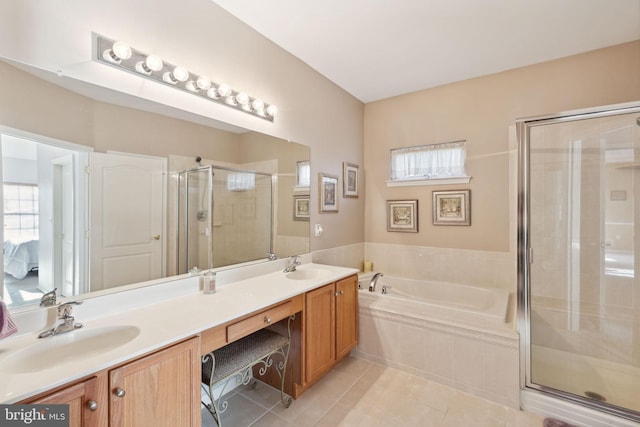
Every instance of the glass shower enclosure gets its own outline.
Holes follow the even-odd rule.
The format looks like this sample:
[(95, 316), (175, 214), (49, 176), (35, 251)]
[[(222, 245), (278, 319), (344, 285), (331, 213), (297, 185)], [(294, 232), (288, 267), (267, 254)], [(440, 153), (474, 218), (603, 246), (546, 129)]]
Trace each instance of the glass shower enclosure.
[(635, 274), (635, 266), (640, 266), (640, 236), (636, 224), (640, 219), (640, 105), (624, 105), (605, 109), (523, 120), (518, 122), (520, 176), (518, 203), (519, 223), (518, 237), (519, 319), (520, 324), (523, 387), (565, 401), (640, 422), (640, 280)]
[(201, 270), (267, 258), (268, 254), (272, 252), (273, 184), (273, 175), (258, 172), (208, 165), (180, 172), (178, 179), (178, 247), (177, 268), (178, 274), (185, 273), (195, 267)]

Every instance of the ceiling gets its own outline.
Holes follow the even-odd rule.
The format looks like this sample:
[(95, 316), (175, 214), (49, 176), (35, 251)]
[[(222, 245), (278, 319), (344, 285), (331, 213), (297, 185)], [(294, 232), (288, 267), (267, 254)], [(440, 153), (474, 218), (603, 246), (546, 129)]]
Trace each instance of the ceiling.
[(365, 103), (458, 81), (555, 59), (626, 42), (640, 39), (640, 0), (332, 0), (312, 1), (290, 0), (212, 0), (219, 5)]

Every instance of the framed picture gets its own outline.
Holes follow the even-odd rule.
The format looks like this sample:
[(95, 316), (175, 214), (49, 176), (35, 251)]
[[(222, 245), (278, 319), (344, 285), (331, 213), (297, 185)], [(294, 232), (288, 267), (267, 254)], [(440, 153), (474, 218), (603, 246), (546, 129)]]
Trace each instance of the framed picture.
[(470, 201), (470, 190), (459, 190), (455, 191), (433, 191), (432, 195), (433, 199), (433, 225), (470, 225), (471, 221), (470, 214), (471, 214)]
[(310, 215), (309, 205), (310, 203), (310, 198), (308, 195), (302, 196), (303, 195), (297, 196), (293, 195), (293, 219), (297, 221), (309, 221)]
[(359, 183), (359, 166), (351, 163), (343, 162), (343, 197), (349, 197), (356, 198), (360, 195), (358, 193)]
[(418, 232), (418, 199), (414, 200), (391, 200), (387, 201), (387, 231), (408, 232)]
[(338, 212), (338, 177), (331, 175), (319, 173), (319, 206), (320, 212)]

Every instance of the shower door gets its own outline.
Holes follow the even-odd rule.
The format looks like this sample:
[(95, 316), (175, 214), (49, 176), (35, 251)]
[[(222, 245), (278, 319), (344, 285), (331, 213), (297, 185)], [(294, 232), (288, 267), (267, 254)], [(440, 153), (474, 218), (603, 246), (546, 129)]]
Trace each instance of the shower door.
[(620, 108), (615, 110), (584, 113), (519, 122), (521, 173), (519, 257), (521, 331), (525, 333), (524, 359), (525, 385), (530, 388), (607, 412), (640, 421), (640, 282), (635, 274), (635, 266), (639, 265), (640, 236), (636, 226), (640, 213), (640, 108)]
[(267, 258), (272, 249), (274, 184), (272, 175), (250, 171), (212, 166), (203, 166), (198, 168), (179, 172), (178, 245), (178, 273), (185, 273), (195, 267), (202, 270)]
[(179, 195), (178, 216), (179, 220), (178, 239), (178, 273), (184, 273), (194, 268), (201, 269), (208, 269), (213, 266), (211, 236), (213, 194), (212, 192), (214, 171), (212, 166), (205, 166), (181, 172), (179, 176)]

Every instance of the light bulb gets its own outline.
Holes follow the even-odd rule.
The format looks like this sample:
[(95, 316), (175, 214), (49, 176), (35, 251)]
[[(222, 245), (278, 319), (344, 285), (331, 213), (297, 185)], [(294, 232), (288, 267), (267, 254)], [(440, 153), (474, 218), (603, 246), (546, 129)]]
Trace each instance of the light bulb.
[(146, 67), (152, 71), (160, 71), (163, 67), (164, 65), (162, 60), (159, 56), (151, 54), (146, 57), (145, 63)]
[(195, 93), (199, 91), (198, 87), (196, 86), (196, 82), (195, 82), (192, 80), (191, 80), (187, 82), (185, 86), (187, 90), (188, 90)]
[(273, 105), (269, 105), (266, 110), (267, 114), (273, 117), (277, 114), (278, 110), (278, 109), (275, 105), (271, 104)]
[(156, 55), (148, 55), (144, 62), (142, 61), (137, 62), (135, 66), (136, 71), (146, 75), (150, 75), (154, 71), (160, 71), (164, 65), (162, 59)]
[(231, 88), (226, 84), (225, 83), (221, 83), (218, 87), (218, 93), (221, 97), (225, 97), (231, 94), (232, 92)]
[(189, 73), (185, 68), (178, 66), (174, 68), (173, 72), (173, 76), (177, 81), (184, 82), (189, 78)]
[(104, 60), (112, 63), (119, 64), (124, 60), (131, 58), (132, 54), (132, 50), (130, 46), (126, 43), (118, 41), (113, 44), (112, 48), (104, 51), (102, 56)]
[(218, 99), (219, 97), (218, 91), (214, 88), (210, 88), (207, 92), (207, 96), (210, 98), (214, 99)]
[(155, 71), (161, 71), (164, 64), (158, 55), (150, 55), (143, 61), (138, 61), (136, 64), (136, 71), (143, 74), (148, 75)]
[(208, 91), (211, 87), (211, 82), (208, 78), (201, 76), (197, 78), (196, 83), (197, 87), (202, 90), (204, 91)]
[(163, 80), (168, 83), (175, 85), (179, 82), (183, 82), (187, 80), (189, 76), (188, 71), (184, 68), (178, 66), (174, 68), (173, 72), (166, 72), (163, 76)]
[(249, 104), (249, 96), (245, 93), (241, 92), (237, 94), (236, 97), (237, 102), (241, 105), (246, 106)]
[(127, 43), (119, 41), (115, 43), (114, 44), (112, 48), (113, 53), (119, 58), (125, 60), (131, 58), (132, 54), (132, 49)]
[(251, 104), (253, 109), (261, 113), (264, 108), (264, 103), (261, 99), (257, 98), (253, 100), (253, 101)]

